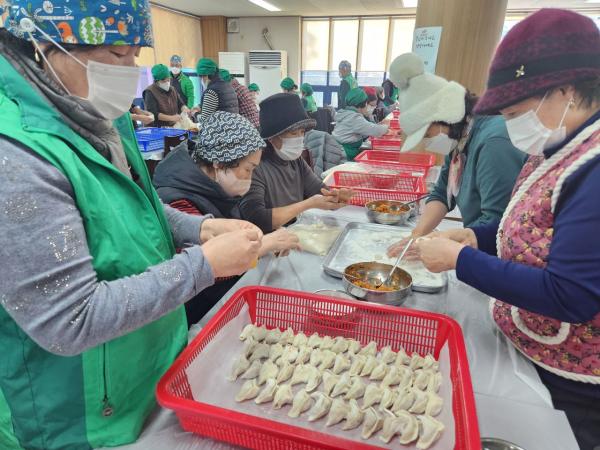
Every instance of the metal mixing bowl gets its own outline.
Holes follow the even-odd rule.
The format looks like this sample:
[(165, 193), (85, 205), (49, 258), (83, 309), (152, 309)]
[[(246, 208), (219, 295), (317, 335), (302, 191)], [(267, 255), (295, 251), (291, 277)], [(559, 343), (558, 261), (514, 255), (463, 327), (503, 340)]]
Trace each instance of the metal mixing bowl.
[(402, 305), (411, 291), (412, 287), (412, 278), (410, 274), (402, 269), (396, 268), (390, 280), (390, 284), (395, 290), (389, 291), (372, 290), (355, 285), (357, 279), (377, 284), (386, 278), (393, 266), (391, 265), (374, 262), (360, 262), (348, 266), (344, 271), (343, 284), (346, 291), (354, 297), (376, 303), (398, 306)]
[(481, 438), (482, 446), (482, 450), (524, 450), (523, 448), (517, 445), (502, 439), (494, 438)]
[[(411, 206), (406, 206), (403, 202), (388, 200), (377, 200), (366, 203), (365, 207), (367, 211), (367, 215), (370, 221), (386, 225), (398, 225), (405, 224), (411, 215)], [(396, 210), (394, 213), (387, 213), (377, 212), (375, 209), (383, 205)]]

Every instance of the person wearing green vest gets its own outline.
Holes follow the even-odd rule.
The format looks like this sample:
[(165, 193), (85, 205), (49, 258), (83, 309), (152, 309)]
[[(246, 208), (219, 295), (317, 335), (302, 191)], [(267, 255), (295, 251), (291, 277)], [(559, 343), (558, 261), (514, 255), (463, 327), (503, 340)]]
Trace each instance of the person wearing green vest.
[(300, 88), (302, 96), (302, 103), (307, 113), (313, 113), (317, 112), (317, 105), (315, 100), (313, 96), (314, 92), (312, 86), (308, 83), (303, 83)]
[(348, 161), (353, 161), (356, 156), (360, 153), (364, 140), (370, 136), (380, 137), (387, 133), (389, 128), (388, 125), (372, 123), (368, 118), (370, 113), (367, 104), (368, 96), (364, 90), (360, 88), (351, 89), (345, 98), (347, 107), (337, 112), (335, 117), (336, 125), (332, 134), (335, 139), (342, 145), (345, 151)]
[[(254, 225), (241, 221), (192, 217), (161, 204), (138, 148), (128, 110), (136, 94), (139, 74), (134, 61), (142, 46), (153, 45), (149, 3), (54, 2), (54, 8), (69, 6), (70, 35), (54, 27), (52, 22), (27, 12), (43, 8), (42, 0), (11, 0), (5, 28), (0, 29), (0, 198), (4, 199), (0, 220), (0, 289), (0, 449), (5, 450), (28, 449), (85, 449), (134, 443), (155, 404), (154, 386), (188, 341), (183, 303), (213, 283), (215, 278), (239, 275), (254, 265), (263, 235)], [(123, 37), (116, 22), (107, 18), (128, 17), (128, 34)], [(175, 247), (186, 247), (176, 255)]]
[(183, 58), (178, 55), (173, 55), (170, 59), (170, 63), (171, 83), (181, 97), (183, 102), (190, 109), (194, 108), (195, 104), (195, 95), (193, 83), (182, 71), (183, 65)]
[(248, 89), (249, 91), (252, 95), (256, 104), (258, 105), (259, 101), (258, 99), (260, 94), (260, 87), (255, 83), (250, 83), (252, 84), (248, 85)]
[(298, 86), (297, 85), (293, 79), (289, 77), (286, 77), (281, 81), (280, 86), (282, 88), (282, 92), (286, 93), (290, 93), (294, 94), (297, 93)]
[(339, 63), (339, 76), (341, 80), (338, 92), (338, 109), (342, 109), (346, 107), (346, 97), (351, 89), (358, 88), (358, 84), (356, 80), (352, 74), (352, 68), (350, 62), (344, 60)]

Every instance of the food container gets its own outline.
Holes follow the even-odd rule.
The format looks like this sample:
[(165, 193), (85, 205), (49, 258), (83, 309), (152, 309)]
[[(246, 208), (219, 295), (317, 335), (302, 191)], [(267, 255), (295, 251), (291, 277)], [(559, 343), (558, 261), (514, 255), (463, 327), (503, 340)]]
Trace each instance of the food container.
[(404, 270), (399, 268), (395, 269), (389, 283), (394, 290), (377, 290), (359, 286), (356, 284), (357, 280), (362, 280), (372, 284), (379, 283), (387, 277), (394, 266), (373, 262), (360, 262), (349, 266), (344, 270), (343, 283), (345, 290), (354, 297), (376, 303), (395, 306), (400, 306), (405, 302), (412, 289), (412, 278), (410, 274)]
[(509, 442), (502, 439), (494, 438), (482, 438), (481, 443), (482, 441), (482, 450), (524, 450), (523, 448), (515, 444)]
[[(402, 202), (387, 200), (377, 200), (367, 203), (365, 207), (367, 211), (367, 215), (370, 221), (385, 225), (404, 225), (411, 216), (411, 207)], [(378, 209), (383, 208), (388, 208), (390, 212), (379, 212)]]

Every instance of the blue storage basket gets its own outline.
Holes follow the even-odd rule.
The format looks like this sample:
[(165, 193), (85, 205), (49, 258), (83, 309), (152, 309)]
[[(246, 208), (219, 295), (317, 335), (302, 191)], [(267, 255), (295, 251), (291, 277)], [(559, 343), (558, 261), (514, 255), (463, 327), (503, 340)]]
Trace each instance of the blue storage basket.
[(139, 148), (141, 152), (150, 152), (164, 149), (164, 137), (169, 136), (176, 136), (188, 134), (187, 130), (168, 128), (156, 128), (148, 127), (137, 129), (135, 132)]

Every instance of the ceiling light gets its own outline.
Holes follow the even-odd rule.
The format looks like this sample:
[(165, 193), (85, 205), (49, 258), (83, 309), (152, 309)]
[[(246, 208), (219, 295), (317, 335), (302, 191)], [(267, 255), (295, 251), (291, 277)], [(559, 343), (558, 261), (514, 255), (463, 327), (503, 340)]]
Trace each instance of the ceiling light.
[(248, 0), (252, 3), (260, 7), (269, 11), (274, 12), (281, 11), (281, 9), (266, 1), (262, 0)]
[(418, 6), (418, 0), (403, 0), (403, 4), (405, 8), (414, 8)]

